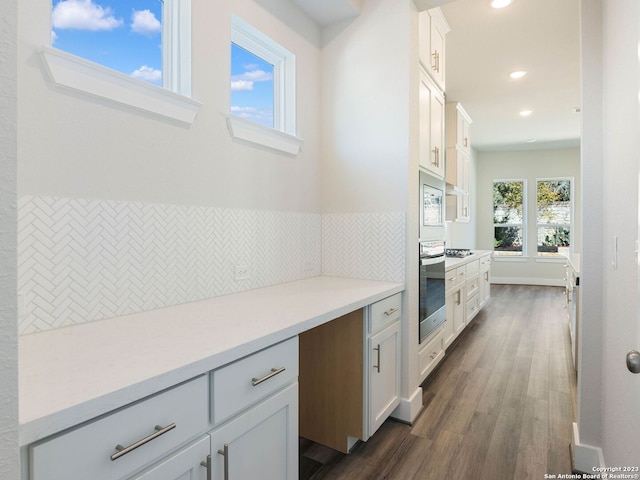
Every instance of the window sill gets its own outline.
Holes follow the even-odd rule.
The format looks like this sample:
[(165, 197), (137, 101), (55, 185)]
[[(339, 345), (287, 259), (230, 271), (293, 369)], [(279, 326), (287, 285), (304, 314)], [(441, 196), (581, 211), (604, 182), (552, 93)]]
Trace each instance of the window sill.
[(237, 116), (229, 115), (227, 118), (227, 123), (231, 136), (236, 139), (243, 140), (250, 143), (259, 145), (295, 156), (297, 156), (301, 147), (303, 140), (295, 136), (270, 128), (243, 119)]
[(536, 262), (543, 263), (566, 263), (567, 259), (567, 257), (563, 255), (558, 255), (560, 256), (551, 256), (539, 257), (535, 257), (534, 261)]
[(127, 106), (133, 110), (140, 110), (178, 121), (185, 124), (191, 125), (202, 104), (192, 99), (163, 88), (130, 77), (124, 74), (102, 66), (55, 48), (48, 46), (43, 46), (40, 51), (42, 58), (51, 80), (55, 85)]
[(492, 257), (492, 261), (505, 262), (528, 262), (530, 258), (523, 256), (517, 256), (497, 255), (493, 254)]

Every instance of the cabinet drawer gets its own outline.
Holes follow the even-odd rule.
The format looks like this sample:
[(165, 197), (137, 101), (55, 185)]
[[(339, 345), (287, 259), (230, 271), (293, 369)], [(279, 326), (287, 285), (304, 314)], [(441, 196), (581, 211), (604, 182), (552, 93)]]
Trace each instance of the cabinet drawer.
[[(129, 406), (85, 425), (35, 445), (31, 446), (31, 480), (67, 480), (74, 479), (113, 480), (122, 478), (147, 465), (206, 430), (208, 423), (208, 385), (207, 376), (202, 376)], [(143, 439), (149, 440), (145, 443), (123, 455), (117, 446), (130, 446)], [(167, 428), (165, 433), (160, 434), (159, 427)], [(113, 459), (113, 455), (121, 453), (119, 458)]]
[(480, 261), (480, 271), (486, 271), (490, 270), (491, 262), (491, 257), (490, 255), (482, 257), (479, 261)]
[(445, 288), (447, 291), (451, 289), (464, 282), (466, 277), (466, 270), (465, 266), (461, 266), (446, 272), (445, 277)]
[(211, 374), (211, 416), (213, 423), (217, 424), (271, 394), (298, 377), (298, 337), (293, 338), (267, 348), (214, 371)]
[(443, 339), (442, 330), (434, 335), (432, 339), (419, 351), (419, 365), (421, 382), (431, 372), (444, 356)]
[(477, 294), (479, 290), (479, 278), (478, 273), (467, 279), (466, 284), (466, 297), (468, 301), (472, 296)]
[(401, 306), (402, 300), (402, 294), (398, 293), (390, 297), (386, 298), (371, 305), (369, 310), (368, 333), (374, 333), (381, 330), (394, 321), (400, 318), (402, 314)]
[(466, 308), (466, 321), (468, 322), (475, 317), (475, 316), (479, 311), (479, 296), (476, 294), (467, 301)]

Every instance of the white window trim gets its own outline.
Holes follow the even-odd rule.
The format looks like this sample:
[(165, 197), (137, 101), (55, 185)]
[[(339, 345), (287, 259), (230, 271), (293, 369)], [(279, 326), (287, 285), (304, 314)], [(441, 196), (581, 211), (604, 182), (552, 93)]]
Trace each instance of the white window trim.
[(504, 259), (508, 259), (508, 261), (528, 261), (528, 237), (527, 220), (528, 216), (527, 201), (528, 197), (527, 192), (528, 185), (527, 184), (527, 179), (519, 178), (514, 179), (494, 179), (492, 182), (492, 186), (497, 182), (505, 183), (510, 182), (523, 182), (523, 203), (522, 224), (497, 224), (493, 223), (493, 229), (497, 226), (514, 227), (518, 227), (522, 228), (523, 243), (522, 247), (522, 251), (520, 255), (505, 255), (500, 253), (500, 251), (493, 250), (493, 258), (502, 260)]
[(537, 250), (537, 239), (538, 229), (542, 226), (559, 227), (567, 225), (565, 224), (542, 224), (538, 223), (537, 206), (537, 186), (540, 181), (553, 181), (568, 180), (570, 183), (571, 209), (571, 221), (569, 225), (570, 233), (570, 240), (569, 251), (572, 255), (574, 251), (574, 223), (575, 215), (574, 186), (575, 184), (574, 177), (552, 177), (536, 178), (536, 215), (535, 219), (536, 223), (536, 258), (553, 259), (559, 259), (556, 261), (564, 261), (565, 257), (564, 255), (559, 253), (555, 255), (541, 255)]
[(68, 90), (109, 101), (131, 109), (151, 113), (186, 124), (192, 124), (202, 103), (190, 98), (191, 90), (191, 43), (190, 36), (191, 0), (165, 0), (163, 30), (164, 37), (163, 70), (163, 81), (165, 87), (159, 87), (48, 45), (41, 46), (40, 54), (50, 79), (55, 85)]
[(237, 16), (232, 14), (231, 23), (231, 42), (260, 57), (274, 66), (274, 129), (265, 127), (246, 120), (234, 115), (228, 114), (227, 121), (230, 133), (235, 138), (270, 148), (290, 154), (297, 155), (303, 140), (296, 136), (296, 87), (295, 82), (296, 64), (295, 55)]

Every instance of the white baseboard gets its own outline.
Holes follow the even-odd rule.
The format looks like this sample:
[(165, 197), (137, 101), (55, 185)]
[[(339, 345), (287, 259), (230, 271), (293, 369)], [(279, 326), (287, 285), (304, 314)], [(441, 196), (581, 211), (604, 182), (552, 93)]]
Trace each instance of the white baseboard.
[(491, 284), (504, 284), (527, 285), (551, 286), (555, 286), (564, 287), (566, 282), (562, 279), (536, 278), (524, 277), (496, 277), (493, 273), (491, 276)]
[(391, 413), (391, 417), (408, 424), (412, 424), (415, 419), (422, 410), (422, 387), (418, 387), (409, 399), (401, 398), (400, 403), (396, 409)]
[(573, 422), (573, 433), (571, 446), (572, 450), (572, 457), (571, 459), (573, 471), (591, 474), (595, 473), (595, 469), (605, 467), (604, 457), (601, 448), (583, 444), (580, 443), (578, 423)]

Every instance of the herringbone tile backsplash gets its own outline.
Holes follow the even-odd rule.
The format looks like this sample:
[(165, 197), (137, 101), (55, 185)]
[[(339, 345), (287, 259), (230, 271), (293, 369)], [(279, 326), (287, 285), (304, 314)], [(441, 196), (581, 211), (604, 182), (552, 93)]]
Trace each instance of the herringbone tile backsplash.
[[(323, 221), (321, 214), (230, 209), (131, 202), (24, 196), (18, 202), (18, 257), (19, 331), (23, 334), (184, 303), (323, 274), (393, 281), (404, 281), (404, 216), (400, 214), (364, 214), (353, 216), (328, 215)], [(235, 267), (241, 265), (249, 267), (249, 279), (235, 281)]]

